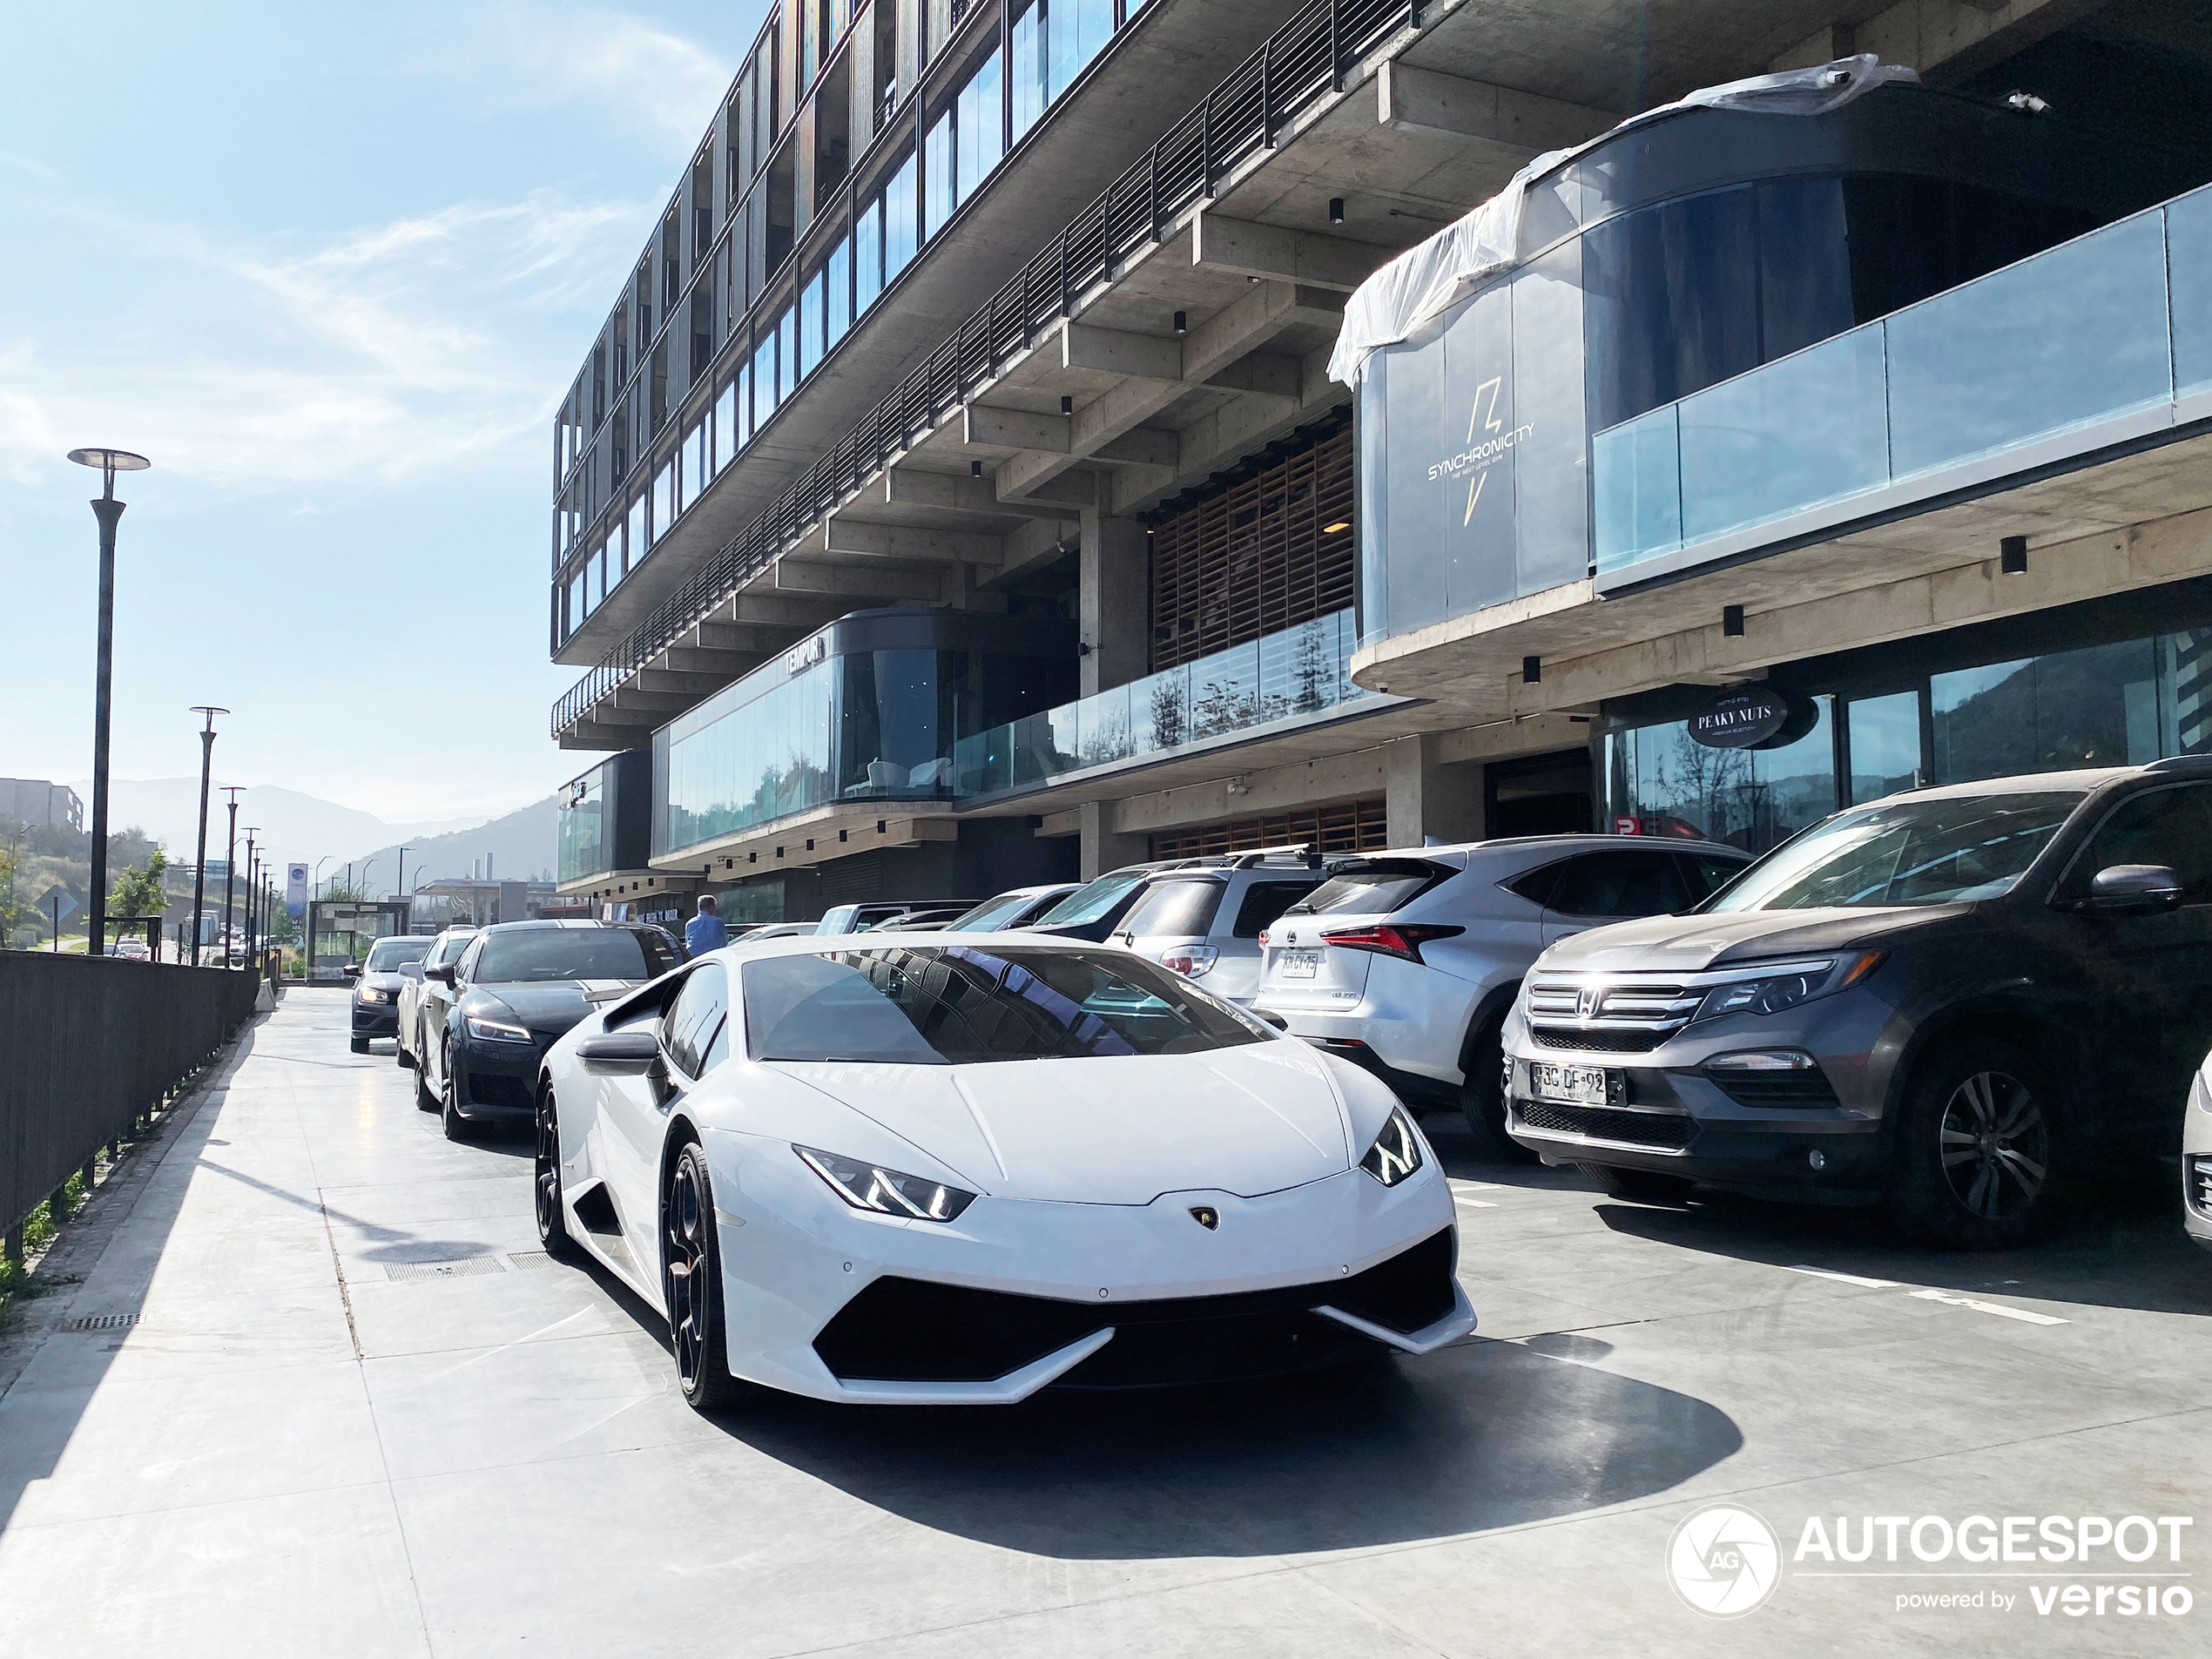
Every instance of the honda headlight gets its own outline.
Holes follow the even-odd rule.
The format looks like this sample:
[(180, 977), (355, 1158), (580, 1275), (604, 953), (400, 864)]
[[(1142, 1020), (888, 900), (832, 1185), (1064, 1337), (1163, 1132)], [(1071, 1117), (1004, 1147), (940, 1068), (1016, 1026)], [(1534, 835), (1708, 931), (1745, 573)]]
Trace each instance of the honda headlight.
[(1409, 1177), (1422, 1166), (1423, 1158), (1420, 1140), (1406, 1113), (1401, 1108), (1394, 1109), (1378, 1137), (1359, 1161), (1359, 1166), (1386, 1187), (1393, 1187)]
[(469, 1035), (480, 1040), (515, 1042), (529, 1042), (533, 1035), (526, 1028), (518, 1025), (478, 1016), (470, 1016), (466, 1022)]
[(1757, 976), (1716, 986), (1707, 992), (1693, 1019), (1704, 1020), (1737, 1013), (1777, 1014), (1859, 982), (1873, 972), (1886, 953), (1871, 949), (1834, 958), (1812, 959), (1773, 964)]
[(358, 989), (359, 1000), (365, 1005), (382, 1004), (390, 999), (385, 992), (378, 988), (364, 985)]
[(974, 1199), (975, 1194), (949, 1185), (832, 1153), (795, 1145), (793, 1150), (841, 1198), (855, 1208), (898, 1217), (946, 1223), (954, 1220)]

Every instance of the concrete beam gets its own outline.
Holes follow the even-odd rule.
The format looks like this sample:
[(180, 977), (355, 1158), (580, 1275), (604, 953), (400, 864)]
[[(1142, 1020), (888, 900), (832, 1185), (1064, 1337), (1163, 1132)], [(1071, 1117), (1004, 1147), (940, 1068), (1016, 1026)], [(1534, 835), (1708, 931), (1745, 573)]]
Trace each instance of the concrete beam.
[(876, 484), (871, 484), (857, 500), (856, 504), (879, 499), (886, 505), (1014, 517), (1056, 519), (1074, 516), (1074, 509), (1050, 502), (1001, 499), (996, 491), (995, 481), (895, 466), (881, 477), (880, 496)]
[(1220, 216), (1203, 209), (1192, 222), (1192, 264), (1196, 266), (1298, 285), (1350, 292), (1392, 255), (1393, 251), (1342, 238)]
[(697, 698), (686, 694), (651, 691), (627, 683), (614, 691), (606, 705), (619, 713), (633, 713), (644, 716), (667, 716), (680, 712), (692, 705)]
[(1067, 415), (971, 403), (961, 406), (961, 442), (965, 445), (1030, 450), (1061, 455), (1069, 454), (1071, 419)]
[(715, 674), (736, 678), (758, 665), (762, 658), (753, 651), (691, 645), (670, 645), (661, 655), (662, 663), (669, 669), (678, 672)]
[(828, 522), (823, 553), (829, 556), (896, 558), (944, 563), (966, 563), (995, 566), (1001, 561), (1001, 538), (988, 535), (852, 520), (834, 512)]
[(779, 590), (892, 601), (934, 602), (941, 596), (942, 576), (935, 570), (919, 571), (807, 563), (786, 558), (776, 563), (773, 583)]
[(1175, 432), (1156, 428), (1138, 427), (1099, 442), (1086, 452), (1090, 458), (1116, 463), (1150, 467), (1174, 468), (1179, 461), (1179, 439)]
[(689, 698), (697, 698), (718, 690), (729, 682), (727, 678), (719, 674), (682, 671), (651, 666), (639, 669), (629, 683), (640, 691), (671, 693)]
[(1180, 341), (1068, 321), (1061, 325), (1062, 365), (1064, 368), (1089, 370), (1175, 382), (1182, 381), (1184, 374), (1184, 343)]
[(1618, 119), (1613, 113), (1393, 61), (1383, 64), (1378, 80), (1378, 120), (1382, 125), (1409, 133), (1466, 139), (1525, 160), (1544, 151), (1572, 146), (1609, 129)]

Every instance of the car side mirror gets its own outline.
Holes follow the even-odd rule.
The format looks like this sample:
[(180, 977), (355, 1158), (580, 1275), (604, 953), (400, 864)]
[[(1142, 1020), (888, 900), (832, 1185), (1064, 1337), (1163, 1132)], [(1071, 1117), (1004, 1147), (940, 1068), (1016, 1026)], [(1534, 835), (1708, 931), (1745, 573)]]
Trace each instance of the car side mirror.
[(1254, 1008), (1250, 1010), (1254, 1017), (1280, 1032), (1287, 1032), (1288, 1023), (1285, 1017), (1271, 1011)]
[(356, 980), (360, 978), (363, 971), (361, 964), (349, 962), (343, 965), (341, 970), (343, 976), (348, 979)]
[(2172, 867), (2161, 865), (2124, 864), (2110, 866), (2095, 873), (2087, 896), (2079, 907), (2087, 912), (2104, 914), (2143, 914), (2172, 910), (2179, 906), (2184, 894), (2181, 879)]
[(451, 987), (455, 983), (455, 969), (453, 964), (426, 968), (423, 971), (425, 978)]
[(577, 1046), (577, 1057), (590, 1070), (636, 1075), (649, 1070), (660, 1060), (658, 1040), (651, 1026), (648, 1025), (626, 1028), (583, 1039)]

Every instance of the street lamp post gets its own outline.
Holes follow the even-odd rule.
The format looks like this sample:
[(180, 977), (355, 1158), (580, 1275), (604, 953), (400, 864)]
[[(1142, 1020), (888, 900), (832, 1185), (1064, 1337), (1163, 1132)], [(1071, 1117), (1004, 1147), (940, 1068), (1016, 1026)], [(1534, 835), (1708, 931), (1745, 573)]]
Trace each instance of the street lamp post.
[(104, 478), (104, 496), (91, 503), (99, 526), (99, 561), (90, 884), (90, 954), (105, 954), (107, 891), (107, 841), (116, 528), (126, 504), (113, 496), (114, 473), (145, 469), (152, 464), (142, 455), (102, 447), (70, 450), (67, 458), (78, 464), (100, 469)]
[(248, 826), (246, 830), (248, 857), (247, 881), (246, 885), (246, 931), (249, 959), (255, 954), (257, 943), (254, 924), (256, 860), (254, 838), (259, 833), (259, 826)]
[(202, 712), (206, 718), (202, 733), (203, 761), (199, 806), (197, 860), (194, 875), (194, 902), (192, 907), (191, 961), (195, 968), (200, 964), (207, 821), (212, 764), (212, 748), (215, 735), (212, 721), (215, 715), (230, 711), (212, 705), (195, 705), (192, 711)]
[(225, 786), (225, 792), (230, 798), (227, 804), (228, 819), (228, 837), (226, 844), (224, 915), (224, 945), (226, 967), (234, 967), (233, 910), (235, 880), (235, 859), (237, 832), (238, 796), (242, 792), (242, 786)]

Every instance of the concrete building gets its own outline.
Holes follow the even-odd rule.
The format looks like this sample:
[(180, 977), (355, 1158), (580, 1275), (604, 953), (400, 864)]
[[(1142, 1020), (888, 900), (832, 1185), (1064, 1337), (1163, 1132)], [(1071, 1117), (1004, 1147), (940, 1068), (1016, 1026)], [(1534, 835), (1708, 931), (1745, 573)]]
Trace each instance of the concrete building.
[[(970, 894), (1140, 859), (1300, 840), (1330, 851), (1568, 828), (1720, 834), (1752, 846), (1881, 786), (2194, 746), (2205, 552), (2195, 523), (2196, 185), (2212, 174), (2212, 31), (2200, 9), (2153, 0), (1690, 3), (1642, 13), (1586, 0), (1533, 12), (1449, 0), (1281, 7), (1174, 1), (787, 7), (771, 22), (565, 404), (559, 425), (552, 633), (556, 658), (590, 668), (552, 718), (563, 746), (625, 752), (570, 786), (577, 807), (644, 778), (624, 841), (564, 831), (562, 890), (600, 900), (734, 887), (725, 914), (806, 916), (846, 899)], [(1649, 114), (1702, 87), (1824, 65), (1829, 88)], [(1772, 721), (1758, 748), (1709, 748), (1689, 731), (1730, 689)], [(1427, 307), (1391, 302), (1408, 267), (1346, 303), (1388, 260), (1421, 246), (1410, 267), (1446, 275)], [(1503, 243), (1460, 221), (1553, 151), (1521, 183)]]
[(80, 833), (84, 831), (82, 800), (71, 787), (45, 780), (0, 779), (0, 819), (44, 828), (63, 829)]

